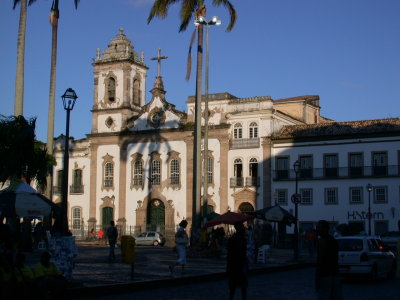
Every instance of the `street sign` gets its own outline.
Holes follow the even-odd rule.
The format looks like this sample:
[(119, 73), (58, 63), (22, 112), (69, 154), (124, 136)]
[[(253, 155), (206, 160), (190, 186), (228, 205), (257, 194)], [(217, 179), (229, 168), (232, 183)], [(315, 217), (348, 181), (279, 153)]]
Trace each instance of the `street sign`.
[(295, 204), (299, 204), (301, 201), (301, 195), (299, 194), (293, 194), (291, 197), (291, 201)]

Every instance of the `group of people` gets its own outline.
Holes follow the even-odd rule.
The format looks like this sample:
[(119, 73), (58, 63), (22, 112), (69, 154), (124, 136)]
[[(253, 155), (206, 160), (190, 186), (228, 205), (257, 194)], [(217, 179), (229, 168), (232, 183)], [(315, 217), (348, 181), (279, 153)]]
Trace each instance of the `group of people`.
[(63, 299), (65, 294), (65, 289), (68, 281), (62, 275), (56, 266), (51, 260), (51, 256), (49, 252), (43, 252), (38, 263), (32, 267), (26, 264), (26, 256), (21, 252), (16, 253), (10, 252), (0, 254), (0, 299), (16, 299), (20, 298), (25, 299)]

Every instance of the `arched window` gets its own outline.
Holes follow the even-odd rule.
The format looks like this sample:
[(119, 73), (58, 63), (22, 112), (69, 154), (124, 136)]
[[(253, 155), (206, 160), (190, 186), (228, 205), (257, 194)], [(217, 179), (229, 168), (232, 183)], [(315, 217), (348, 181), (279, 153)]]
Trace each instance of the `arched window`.
[(258, 163), (256, 158), (251, 158), (249, 162), (249, 173), (250, 177), (257, 177), (258, 175)]
[(180, 182), (180, 170), (179, 161), (176, 159), (172, 159), (170, 165), (170, 181), (172, 185), (178, 185)]
[(161, 173), (161, 164), (159, 160), (152, 160), (151, 165), (151, 171), (150, 169), (151, 175), (151, 185), (160, 185)]
[(242, 160), (240, 159), (235, 159), (234, 162), (234, 176), (236, 183), (235, 181), (235, 186), (239, 187), (242, 186), (243, 186), (243, 169)]
[(104, 187), (113, 187), (113, 172), (114, 168), (113, 163), (109, 162), (106, 162), (104, 166)]
[(79, 207), (76, 207), (72, 208), (72, 228), (76, 230), (82, 229), (81, 228), (81, 208)]
[(112, 77), (111, 76), (108, 80), (108, 95), (108, 99), (110, 102), (114, 102), (115, 100), (115, 83), (115, 79)]
[(72, 193), (83, 193), (82, 176), (82, 170), (80, 169), (76, 169), (74, 170), (73, 171), (73, 183), (71, 187), (70, 186), (71, 192)]
[(134, 164), (133, 175), (133, 185), (138, 186), (144, 185), (143, 184), (143, 168), (142, 161), (140, 160), (136, 160)]
[(242, 132), (242, 124), (240, 123), (236, 123), (234, 126), (234, 139), (241, 139), (243, 137)]
[(133, 82), (133, 104), (138, 105), (140, 105), (140, 81), (136, 79)]
[(256, 122), (252, 122), (249, 127), (249, 138), (257, 138), (258, 136), (258, 126)]
[(61, 193), (62, 189), (63, 172), (63, 170), (58, 170), (57, 173), (57, 185), (55, 191), (57, 193)]

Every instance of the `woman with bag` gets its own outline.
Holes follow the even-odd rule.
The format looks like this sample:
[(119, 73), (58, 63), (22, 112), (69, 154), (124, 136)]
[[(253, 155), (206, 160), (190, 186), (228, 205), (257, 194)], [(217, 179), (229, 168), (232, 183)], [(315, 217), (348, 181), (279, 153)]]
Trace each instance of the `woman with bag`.
[(178, 258), (176, 262), (168, 267), (172, 276), (175, 266), (180, 265), (181, 265), (182, 269), (182, 274), (186, 273), (185, 272), (186, 256), (186, 247), (189, 241), (188, 235), (187, 234), (185, 230), (188, 224), (187, 220), (183, 220), (179, 223), (179, 227), (175, 235), (175, 247), (178, 254)]

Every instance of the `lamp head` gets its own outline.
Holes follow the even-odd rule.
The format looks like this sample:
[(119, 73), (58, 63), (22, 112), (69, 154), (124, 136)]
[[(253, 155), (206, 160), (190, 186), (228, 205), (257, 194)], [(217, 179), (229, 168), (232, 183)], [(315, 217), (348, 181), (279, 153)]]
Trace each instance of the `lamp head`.
[(372, 185), (371, 184), (367, 184), (367, 188), (368, 192), (371, 192), (372, 190)]
[(78, 97), (75, 92), (72, 88), (68, 88), (62, 96), (63, 105), (65, 110), (72, 110), (76, 101), (76, 100)]
[(297, 159), (293, 165), (294, 170), (296, 173), (299, 172), (300, 168), (300, 163)]

